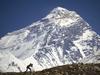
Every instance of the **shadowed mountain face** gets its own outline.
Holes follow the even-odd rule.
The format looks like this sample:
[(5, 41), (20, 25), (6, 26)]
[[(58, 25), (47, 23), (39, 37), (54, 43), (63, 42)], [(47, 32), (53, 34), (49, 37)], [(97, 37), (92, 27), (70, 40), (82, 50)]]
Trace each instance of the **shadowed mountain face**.
[[(82, 19), (76, 12), (72, 11), (59, 7), (53, 9), (47, 16), (36, 22), (24, 28), (17, 31), (11, 32), (13, 33), (9, 33), (0, 39), (0, 70), (4, 72), (11, 72), (13, 71), (18, 72), (19, 70), (18, 68), (19, 66), (22, 71), (25, 71), (27, 65), (31, 63), (33, 63), (33, 70), (37, 70), (36, 71), (61, 65), (75, 63), (80, 63), (78, 62), (87, 63), (99, 63), (100, 55), (100, 36), (94, 32), (89, 24)], [(15, 65), (8, 65), (12, 63), (13, 61)]]

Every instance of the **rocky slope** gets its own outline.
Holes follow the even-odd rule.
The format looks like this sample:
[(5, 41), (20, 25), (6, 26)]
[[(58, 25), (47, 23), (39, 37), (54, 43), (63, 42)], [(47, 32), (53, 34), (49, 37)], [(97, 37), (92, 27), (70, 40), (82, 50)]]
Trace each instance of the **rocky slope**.
[(100, 64), (83, 64), (81, 63), (79, 64), (65, 65), (52, 68), (43, 70), (42, 71), (32, 72), (22, 72), (18, 73), (14, 72), (2, 73), (0, 73), (0, 75), (100, 75)]

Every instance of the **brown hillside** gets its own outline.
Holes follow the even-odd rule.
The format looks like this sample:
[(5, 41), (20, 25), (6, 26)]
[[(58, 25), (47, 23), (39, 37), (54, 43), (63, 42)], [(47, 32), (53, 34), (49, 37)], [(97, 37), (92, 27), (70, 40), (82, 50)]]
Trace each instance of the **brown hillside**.
[(100, 75), (100, 64), (83, 64), (81, 63), (79, 64), (65, 65), (61, 66), (48, 69), (42, 70), (44, 71), (33, 72), (29, 73), (31, 72), (27, 72), (25, 73), (26, 72), (18, 73), (13, 73), (15, 72), (9, 73), (0, 73), (0, 75)]

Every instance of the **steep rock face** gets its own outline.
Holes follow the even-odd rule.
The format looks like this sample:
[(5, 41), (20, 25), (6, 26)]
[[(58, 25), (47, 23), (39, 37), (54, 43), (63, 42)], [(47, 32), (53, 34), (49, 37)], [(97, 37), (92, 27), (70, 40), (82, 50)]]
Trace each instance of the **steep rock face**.
[[(97, 63), (94, 61), (98, 61), (99, 63), (100, 51), (100, 36), (95, 33), (97, 32), (94, 32), (89, 24), (82, 19), (76, 12), (72, 11), (59, 7), (58, 7), (53, 10), (44, 18), (36, 22), (35, 22), (29, 26), (26, 27), (17, 31), (15, 31), (11, 33), (9, 33), (5, 36), (1, 38), (0, 43), (0, 71), (4, 71), (2, 72), (9, 71), (19, 71), (19, 67), (22, 71), (25, 71), (26, 67), (29, 63), (33, 63), (33, 69), (36, 70), (40, 70), (56, 66), (61, 65), (75, 63), (81, 62), (88, 63), (86, 62)], [(18, 65), (16, 66), (14, 65), (8, 66), (13, 62)], [(10, 62), (3, 62), (5, 61), (9, 61)], [(93, 58), (92, 60), (89, 58)], [(5, 59), (6, 57), (6, 60)]]

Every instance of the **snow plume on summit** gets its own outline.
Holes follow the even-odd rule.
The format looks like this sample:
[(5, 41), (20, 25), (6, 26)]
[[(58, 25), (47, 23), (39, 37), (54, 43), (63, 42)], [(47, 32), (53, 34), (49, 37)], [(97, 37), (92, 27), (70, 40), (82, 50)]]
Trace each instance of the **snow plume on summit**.
[(76, 63), (81, 63), (79, 62), (88, 63), (100, 63), (100, 37), (96, 32), (92, 30), (91, 26), (80, 17), (76, 12), (67, 10), (67, 9), (60, 7), (56, 7), (58, 8), (54, 8), (47, 16), (36, 22), (24, 28), (13, 32), (8, 34), (1, 38), (0, 43), (0, 71), (5, 72), (10, 72), (15, 71), (13, 72), (25, 71), (27, 64), (28, 66), (31, 62), (33, 65), (32, 71), (33, 70), (37, 71), (61, 65)]

